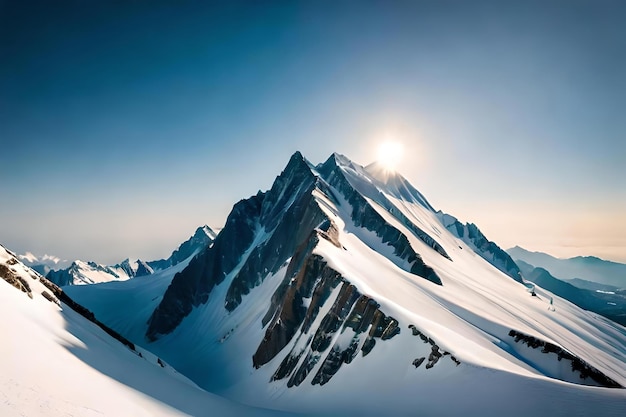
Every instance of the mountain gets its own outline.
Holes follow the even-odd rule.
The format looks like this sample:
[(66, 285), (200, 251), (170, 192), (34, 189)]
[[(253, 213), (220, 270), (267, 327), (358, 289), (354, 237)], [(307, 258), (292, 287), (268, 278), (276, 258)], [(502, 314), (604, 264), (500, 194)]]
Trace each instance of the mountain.
[(519, 282), (522, 282), (520, 269), (507, 252), (503, 250), (494, 242), (488, 240), (475, 224), (471, 223), (462, 224), (453, 216), (439, 211), (438, 214), (442, 223), (452, 234), (460, 239), (473, 249), (472, 250), (503, 272)]
[(60, 286), (92, 284), (113, 281), (123, 281), (132, 278), (150, 275), (156, 270), (164, 270), (176, 265), (209, 246), (215, 238), (216, 233), (206, 225), (198, 228), (190, 238), (173, 251), (170, 258), (146, 262), (136, 259), (127, 259), (118, 264), (109, 266), (98, 264), (94, 262), (74, 261), (68, 268), (49, 272), (45, 276), (54, 283)]
[(100, 320), (131, 340), (142, 343), (204, 389), (257, 406), (322, 415), (480, 415), (491, 416), (566, 415), (622, 416), (626, 392), (626, 329), (544, 290), (531, 294), (520, 275), (506, 273), (506, 258), (471, 226), (465, 225), (462, 235), (450, 218), (443, 216), (403, 177), (376, 164), (363, 167), (338, 154), (315, 166), (296, 152), (270, 189), (235, 204), (216, 240), (187, 263), (159, 273), (157, 281), (145, 279), (69, 288), (71, 296), (92, 310)]
[(573, 279), (577, 278), (601, 284), (608, 285), (622, 289), (626, 289), (626, 264), (603, 260), (599, 258), (590, 256), (585, 257), (581, 256), (565, 259), (556, 258), (545, 253), (539, 252), (532, 252), (518, 246), (516, 246), (507, 250), (513, 259), (518, 259), (535, 266), (544, 268), (560, 278), (565, 279)]
[(148, 261), (148, 265), (154, 270), (163, 270), (172, 266), (174, 266), (209, 246), (215, 239), (217, 235), (209, 226), (205, 225), (196, 229), (194, 234), (186, 241), (180, 245), (177, 249), (173, 251), (169, 258), (152, 261)]
[(50, 271), (45, 277), (59, 286), (92, 284), (112, 281), (118, 281), (127, 280), (133, 277), (138, 273), (141, 275), (146, 275), (152, 272), (151, 268), (142, 261), (131, 261), (127, 259), (121, 263), (113, 266), (109, 266), (98, 264), (94, 262), (74, 261), (69, 268), (56, 271)]
[(124, 339), (95, 319), (91, 313), (76, 303), (60, 289), (20, 261), (16, 255), (0, 246), (0, 331), (4, 340), (0, 345), (0, 396), (3, 416), (120, 416), (125, 415), (146, 416), (203, 415), (209, 410), (217, 415), (232, 416), (274, 416), (283, 414), (273, 411), (262, 410), (238, 404), (202, 390), (161, 359)]
[[(594, 291), (603, 292), (601, 291), (608, 292), (613, 292), (620, 291), (620, 288), (613, 286), (604, 284), (600, 284), (592, 281), (585, 280), (578, 278), (572, 279), (562, 279), (567, 282), (579, 288)], [(626, 289), (622, 289), (621, 291), (626, 291)]]
[(17, 256), (20, 261), (34, 270), (41, 274), (45, 276), (49, 271), (54, 270), (65, 268), (69, 267), (69, 262), (61, 259), (55, 256), (50, 255), (46, 254), (42, 256), (37, 256), (30, 252), (26, 252), (25, 254)]
[(547, 290), (569, 301), (586, 310), (592, 311), (602, 315), (626, 327), (626, 291), (589, 290), (576, 287), (570, 283), (561, 280), (551, 275), (549, 271), (539, 267), (535, 267), (522, 261), (518, 260), (517, 262), (525, 279), (529, 280)]

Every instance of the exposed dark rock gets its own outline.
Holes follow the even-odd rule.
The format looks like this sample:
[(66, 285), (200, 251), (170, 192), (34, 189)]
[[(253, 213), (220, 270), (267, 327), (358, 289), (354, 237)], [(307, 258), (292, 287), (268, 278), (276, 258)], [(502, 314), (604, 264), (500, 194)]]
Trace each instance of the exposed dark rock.
[[(408, 327), (411, 329), (413, 336), (419, 336), (422, 341), (431, 345), (431, 351), (428, 357), (428, 362), (425, 367), (427, 369), (433, 368), (437, 362), (444, 356), (450, 356), (450, 358), (457, 366), (461, 363), (455, 357), (450, 355), (450, 352), (446, 351), (440, 351), (440, 348), (433, 339), (427, 336), (414, 325), (410, 323)], [(420, 359), (413, 360), (413, 364), (417, 369), (422, 363), (426, 358), (424, 357)]]
[(234, 207), (227, 219), (225, 227), (216, 238), (214, 244), (191, 260), (187, 268), (175, 275), (159, 304), (149, 319), (147, 334), (148, 340), (154, 340), (161, 334), (166, 334), (170, 332), (191, 312), (193, 307), (206, 302), (213, 287), (223, 281), (226, 276), (240, 261), (241, 257), (253, 241), (264, 195), (259, 192), (256, 196), (239, 202)]
[[(302, 262), (298, 255), (293, 257), (282, 285), (278, 288), (272, 298), (272, 304), (264, 319), (263, 325), (268, 323), (268, 317), (271, 317), (265, 336), (253, 357), (253, 364), (257, 368), (263, 365), (276, 356), (291, 340), (300, 326), (306, 321), (301, 332), (306, 333), (310, 325), (315, 319), (320, 308), (325, 302), (334, 288), (341, 282), (340, 274), (327, 266), (326, 262), (318, 255), (309, 255), (304, 262), (299, 270), (293, 270), (292, 265)], [(312, 345), (318, 347), (324, 342), (324, 330), (329, 330), (334, 327), (338, 327), (338, 323), (332, 323), (332, 316), (331, 312), (324, 319), (312, 341)], [(308, 254), (313, 249), (306, 245), (300, 249)], [(303, 298), (311, 298), (308, 308), (304, 307)], [(312, 236), (309, 242), (315, 242), (318, 237)], [(332, 308), (337, 309), (337, 301)]]
[(61, 288), (44, 277), (40, 277), (40, 282), (52, 292), (57, 299), (82, 316), (95, 324), (112, 337), (132, 350), (135, 351), (135, 345), (130, 341), (114, 330), (103, 323), (96, 319), (95, 315), (89, 310), (76, 302)]
[(41, 293), (43, 297), (49, 301), (58, 305), (59, 306), (61, 305), (58, 299), (46, 291), (45, 290)]
[(419, 368), (420, 365), (424, 362), (426, 358), (424, 357), (420, 357), (422, 358), (417, 358), (411, 363), (416, 367), (414, 368)]
[[(324, 187), (313, 173), (309, 165), (299, 152), (292, 156), (284, 171), (277, 177), (272, 187), (268, 192), (238, 203), (229, 216), (226, 225), (217, 237), (212, 246), (194, 258), (186, 269), (175, 276), (159, 305), (150, 318), (147, 338), (154, 341), (159, 335), (171, 332), (194, 307), (206, 302), (213, 287), (221, 282), (241, 262), (240, 267), (229, 286), (224, 304), (228, 311), (234, 310), (250, 290), (261, 283), (267, 276), (278, 271), (293, 254), (297, 247), (310, 236), (311, 232), (326, 222), (327, 218), (315, 201), (312, 193), (315, 188)], [(255, 247), (249, 250), (256, 237), (269, 236), (256, 243)]]
[(564, 349), (551, 343), (515, 330), (510, 330), (508, 335), (514, 338), (516, 344), (521, 341), (529, 347), (533, 349), (542, 348), (541, 352), (547, 354), (556, 354), (558, 362), (564, 359), (571, 361), (571, 368), (572, 372), (578, 373), (580, 378), (584, 380), (589, 377), (601, 386), (611, 388), (625, 388), (604, 374), (600, 371), (583, 360)]
[[(154, 272), (151, 266), (150, 266), (145, 262), (141, 260), (137, 260), (137, 269), (135, 270), (131, 264), (130, 260), (127, 259), (122, 262), (114, 266), (115, 267), (120, 268), (125, 271), (126, 275), (129, 277), (138, 277), (150, 275)], [(101, 266), (89, 261), (89, 265), (94, 266), (100, 270)], [(104, 268), (118, 277), (118, 275), (113, 273), (113, 272), (109, 267)]]
[(489, 241), (476, 225), (472, 223), (461, 224), (455, 217), (438, 211), (439, 215), (447, 229), (460, 239), (476, 248), (476, 252), (484, 259), (491, 264), (518, 282), (522, 283), (522, 275), (519, 268), (508, 253), (499, 247), (496, 243)]
[(432, 346), (431, 351), (431, 352), (428, 358), (428, 362), (426, 365), (426, 369), (429, 369), (433, 367), (439, 360), (442, 356), (442, 352), (439, 352), (439, 348), (436, 344)]
[[(316, 182), (311, 181), (308, 189), (304, 190), (303, 194), (283, 215), (268, 241), (254, 248), (248, 257), (246, 261), (232, 281), (227, 293), (225, 305), (228, 311), (232, 311), (240, 304), (242, 296), (248, 294), (251, 288), (258, 286), (268, 274), (274, 274), (282, 267), (287, 259), (292, 256), (297, 246), (307, 239), (313, 230), (326, 221), (327, 217), (319, 207), (312, 193)], [(262, 224), (266, 221), (271, 224), (275, 223), (274, 213), (270, 211), (264, 215), (271, 216), (267, 219), (261, 218)]]
[[(375, 182), (354, 181), (351, 171), (360, 171), (360, 167), (357, 167), (344, 157), (334, 153), (327, 161), (317, 167), (322, 175), (327, 175), (335, 169), (340, 166), (344, 167), (342, 174), (346, 179), (350, 186), (355, 189), (358, 193), (375, 201), (391, 214), (413, 233), (412, 234), (418, 238), (441, 255), (451, 260), (442, 246), (427, 233), (407, 218), (402, 212), (397, 209), (385, 194), (379, 191), (377, 185), (384, 187), (394, 196), (405, 201), (416, 202), (429, 210), (434, 211), (432, 207), (421, 194), (407, 181), (399, 174), (394, 174), (393, 178), (387, 177), (387, 180), (381, 179), (379, 174), (383, 168), (375, 163), (368, 166), (365, 170), (369, 175), (373, 177)], [(386, 181), (390, 180), (391, 184)]]
[(168, 259), (163, 259), (146, 262), (153, 270), (162, 270), (172, 266), (175, 266), (189, 257), (194, 253), (204, 250), (213, 242), (215, 234), (207, 225), (197, 228), (193, 236), (183, 243), (174, 251), (172, 253)]
[(65, 286), (72, 282), (74, 278), (70, 271), (72, 267), (75, 267), (75, 263), (73, 263), (69, 268), (56, 271), (55, 270), (51, 270), (46, 274), (46, 278), (50, 281), (60, 286)]
[[(338, 205), (337, 191), (343, 194), (353, 206), (352, 218), (357, 227), (363, 227), (376, 233), (382, 241), (393, 247), (398, 265), (417, 275), (441, 285), (439, 277), (412, 248), (406, 236), (385, 221), (350, 184), (343, 175), (340, 168), (327, 162), (316, 171), (299, 153), (295, 153), (284, 170), (276, 179), (270, 190), (238, 203), (230, 214), (225, 226), (212, 245), (193, 259), (186, 269), (176, 275), (149, 320), (146, 338), (151, 341), (170, 332), (197, 306), (206, 303), (213, 288), (224, 280), (227, 275), (233, 274), (223, 303), (228, 312), (238, 307), (246, 294), (284, 266), (289, 259), (291, 270), (299, 270), (294, 259), (305, 259), (304, 250), (299, 257), (295, 254), (300, 246), (307, 245), (312, 232), (316, 230), (316, 239), (325, 238), (339, 248), (338, 231), (320, 207), (315, 195), (317, 190), (332, 202)], [(285, 310), (290, 319), (300, 323), (300, 314), (308, 315), (305, 326), (309, 326), (318, 305), (311, 310), (303, 309), (301, 300), (288, 290), (289, 284), (285, 282), (273, 296), (272, 306), (264, 318), (264, 326), (276, 313), (276, 306), (285, 304), (278, 301), (287, 296), (295, 304)], [(281, 323), (274, 324), (266, 336), (277, 348), (286, 344), (293, 329), (281, 331), (281, 327), (290, 328), (291, 324)], [(384, 338), (392, 337), (394, 328), (384, 331), (389, 323), (381, 323)], [(255, 366), (265, 363), (260, 351), (255, 357)], [(433, 241), (428, 244), (439, 252), (444, 251)], [(324, 296), (331, 286), (314, 297)], [(302, 287), (297, 290), (307, 294), (309, 289)], [(268, 355), (273, 358), (275, 348), (271, 348)]]
[[(386, 221), (349, 182), (337, 164), (334, 154), (323, 164), (318, 167), (318, 171), (329, 184), (339, 191), (352, 207), (351, 219), (356, 226), (365, 228), (374, 233), (385, 243), (392, 247), (396, 256), (401, 259), (407, 261), (410, 266), (408, 271), (442, 286), (441, 280), (432, 268), (426, 265), (419, 254), (414, 251), (405, 235)], [(399, 267), (403, 266), (395, 262)]]
[[(332, 229), (332, 225), (323, 233), (317, 230), (297, 249), (288, 266), (284, 280), (272, 297), (272, 304), (263, 320), (263, 325), (267, 325), (265, 335), (253, 357), (253, 365), (258, 368), (269, 362), (286, 346), (293, 341), (294, 348), (286, 354), (271, 380), (277, 380), (289, 377), (287, 387), (297, 386), (302, 383), (323, 355), (331, 347), (319, 370), (312, 380), (312, 384), (326, 384), (343, 364), (350, 364), (361, 350), (366, 356), (374, 347), (376, 338), (387, 340), (398, 334), (400, 330), (396, 320), (383, 314), (374, 300), (359, 293), (355, 287), (327, 264), (321, 256), (312, 253), (320, 237), (326, 237)], [(321, 308), (327, 301), (333, 290), (342, 285), (330, 309), (322, 319), (313, 336), (309, 335), (306, 343), (295, 352), (295, 346), (302, 346), (298, 339), (307, 335)], [(350, 331), (355, 333), (347, 346), (331, 345), (336, 333)], [(304, 303), (305, 298), (309, 300), (307, 308)], [(359, 336), (369, 329), (365, 337)]]
[(4, 264), (0, 264), (0, 277), (19, 290), (25, 293), (32, 299), (32, 291), (28, 282), (21, 277), (10, 268)]
[(365, 341), (361, 349), (362, 353), (364, 357), (368, 355), (373, 349), (376, 343), (376, 340), (372, 337), (368, 336)]
[(306, 357), (304, 363), (294, 372), (292, 376), (289, 380), (287, 384), (289, 388), (300, 385), (313, 368), (317, 363), (319, 361), (320, 355), (319, 353), (309, 352)]

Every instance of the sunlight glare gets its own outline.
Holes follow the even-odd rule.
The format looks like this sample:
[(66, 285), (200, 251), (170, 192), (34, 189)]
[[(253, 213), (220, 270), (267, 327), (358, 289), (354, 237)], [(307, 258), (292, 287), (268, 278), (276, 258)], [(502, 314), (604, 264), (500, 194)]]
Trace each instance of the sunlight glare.
[(395, 141), (387, 140), (379, 145), (378, 150), (378, 155), (377, 159), (382, 166), (387, 170), (394, 171), (400, 162), (403, 155), (404, 149), (402, 144)]

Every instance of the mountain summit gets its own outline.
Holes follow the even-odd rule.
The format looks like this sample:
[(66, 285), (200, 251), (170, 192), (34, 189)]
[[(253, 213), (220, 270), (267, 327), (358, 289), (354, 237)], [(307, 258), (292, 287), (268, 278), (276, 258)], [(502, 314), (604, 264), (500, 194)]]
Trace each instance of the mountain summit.
[[(458, 415), (462, 413), (496, 415), (563, 414), (563, 410), (617, 416), (626, 398), (626, 386), (625, 329), (526, 282), (512, 259), (473, 224), (461, 224), (456, 218), (435, 210), (418, 190), (398, 173), (384, 173), (375, 165), (363, 167), (336, 153), (317, 166), (296, 152), (270, 189), (235, 204), (215, 242), (173, 273), (163, 296), (139, 289), (141, 282), (119, 282), (110, 295), (118, 309), (92, 307), (100, 319), (131, 339), (145, 337), (149, 348), (203, 388), (249, 404), (298, 412), (373, 415)], [(125, 311), (135, 311), (155, 304), (154, 310), (133, 320)], [(83, 288), (73, 288), (73, 296), (79, 297)], [(132, 297), (122, 290), (132, 285)]]

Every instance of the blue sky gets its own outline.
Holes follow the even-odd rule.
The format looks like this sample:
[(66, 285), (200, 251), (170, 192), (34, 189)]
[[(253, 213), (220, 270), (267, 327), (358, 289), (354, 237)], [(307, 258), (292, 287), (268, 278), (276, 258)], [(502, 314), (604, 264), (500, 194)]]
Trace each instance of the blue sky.
[(423, 192), (435, 207), (478, 225), (488, 237), (506, 248), (516, 244), (562, 256), (589, 254), (626, 262), (626, 76), (626, 6), (620, 1), (415, 1), (399, 2), (187, 2), (183, 6), (159, 2), (0, 2), (0, 218), (0, 242), (13, 250), (114, 263), (129, 256), (151, 259), (165, 256), (201, 224), (221, 227), (233, 203), (268, 187), (297, 149), (316, 164), (337, 151), (364, 165), (376, 159), (376, 146), (388, 136), (404, 143), (406, 154), (398, 170)]

